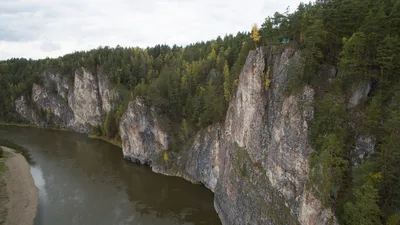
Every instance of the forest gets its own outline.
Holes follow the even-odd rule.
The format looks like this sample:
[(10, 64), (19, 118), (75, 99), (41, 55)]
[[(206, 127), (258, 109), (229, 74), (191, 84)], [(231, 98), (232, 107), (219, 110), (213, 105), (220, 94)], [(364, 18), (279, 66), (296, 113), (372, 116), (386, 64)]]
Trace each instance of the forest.
[[(310, 132), (310, 140), (315, 151), (310, 160), (310, 187), (326, 207), (332, 207), (335, 211), (340, 224), (380, 224), (395, 225), (400, 223), (400, 33), (400, 0), (320, 0), (306, 4), (301, 3), (294, 12), (277, 12), (272, 16), (267, 17), (260, 27), (253, 27), (252, 31), (218, 37), (214, 40), (195, 43), (184, 47), (161, 45), (146, 48), (102, 47), (88, 51), (75, 52), (58, 58), (37, 60), (11, 59), (0, 62), (0, 122), (20, 122), (13, 109), (13, 101), (21, 95), (29, 96), (32, 83), (41, 83), (41, 75), (45, 70), (52, 69), (59, 71), (66, 76), (72, 76), (76, 68), (85, 67), (95, 73), (98, 67), (102, 67), (104, 71), (118, 88), (121, 97), (118, 109), (108, 115), (104, 125), (98, 132), (111, 138), (118, 136), (116, 127), (129, 101), (139, 95), (167, 119), (166, 123), (174, 132), (173, 148), (177, 148), (190, 139), (195, 132), (213, 123), (223, 122), (230, 98), (235, 91), (239, 74), (249, 51), (259, 46), (268, 47), (273, 46), (284, 47), (288, 45), (301, 51), (302, 69), (292, 73), (286, 95), (293, 94), (305, 85), (310, 85), (316, 90), (315, 113)], [(374, 138), (376, 144), (374, 154), (357, 165), (351, 162), (357, 132)], [(372, 87), (366, 102), (354, 108), (346, 107), (351, 90), (363, 81), (372, 81)], [(338, 69), (337, 75), (330, 83), (323, 77), (319, 76), (318, 70), (323, 65), (332, 65)]]

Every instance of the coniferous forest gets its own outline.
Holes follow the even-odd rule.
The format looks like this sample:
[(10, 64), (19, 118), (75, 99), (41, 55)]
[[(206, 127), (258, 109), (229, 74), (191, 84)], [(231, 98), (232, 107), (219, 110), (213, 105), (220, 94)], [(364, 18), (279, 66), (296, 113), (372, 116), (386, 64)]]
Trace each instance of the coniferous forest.
[[(120, 103), (118, 108), (107, 116), (104, 127), (98, 131), (112, 138), (117, 136), (117, 125), (129, 101), (139, 95), (150, 105), (167, 118), (176, 138), (173, 147), (178, 148), (197, 131), (214, 123), (223, 122), (229, 101), (235, 90), (240, 72), (249, 51), (261, 46), (281, 48), (289, 47), (301, 50), (302, 69), (292, 73), (285, 94), (291, 95), (305, 85), (310, 85), (316, 90), (315, 113), (311, 129), (310, 138), (315, 151), (310, 161), (311, 176), (309, 185), (326, 207), (332, 207), (335, 211), (340, 224), (380, 224), (397, 225), (400, 220), (400, 0), (321, 0), (305, 4), (301, 3), (294, 12), (278, 12), (264, 20), (260, 27), (248, 32), (240, 32), (235, 35), (228, 35), (205, 42), (200, 42), (183, 47), (162, 45), (147, 48), (105, 47), (68, 54), (57, 58), (36, 60), (12, 59), (0, 62), (0, 122), (20, 122), (14, 111), (13, 101), (21, 95), (29, 96), (32, 84), (43, 82), (41, 74), (46, 70), (55, 70), (72, 77), (76, 68), (84, 67), (95, 73), (100, 66), (120, 91)], [(374, 154), (357, 165), (351, 162), (351, 151), (354, 147), (355, 130), (375, 138), (376, 145)], [(354, 87), (366, 80), (372, 81), (371, 91), (366, 102), (352, 109), (346, 107), (349, 95)], [(317, 72), (323, 64), (337, 67), (338, 75), (329, 82)]]

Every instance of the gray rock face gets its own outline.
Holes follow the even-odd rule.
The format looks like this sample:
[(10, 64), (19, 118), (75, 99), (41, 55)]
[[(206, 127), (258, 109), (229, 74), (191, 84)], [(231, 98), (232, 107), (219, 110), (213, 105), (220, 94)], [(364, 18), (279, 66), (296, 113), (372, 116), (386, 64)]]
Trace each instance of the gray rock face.
[(372, 155), (375, 151), (375, 149), (376, 141), (374, 137), (366, 135), (358, 134), (356, 134), (355, 147), (353, 154), (352, 161), (352, 165), (356, 165), (361, 163), (363, 159), (367, 158)]
[(105, 74), (103, 72), (101, 68), (100, 68), (98, 72), (98, 87), (100, 95), (101, 101), (102, 110), (103, 114), (105, 114), (116, 108), (116, 103), (119, 97), (115, 86), (111, 84), (109, 80)]
[(43, 75), (44, 77), (44, 86), (49, 90), (55, 94), (56, 94), (60, 95), (63, 99), (67, 99), (69, 90), (70, 89), (72, 84), (69, 79), (68, 76), (63, 76), (62, 74), (58, 73), (54, 73), (49, 71), (45, 71)]
[[(307, 85), (295, 94), (289, 96), (283, 95), (289, 78), (289, 68), (299, 68), (300, 52), (289, 48), (279, 52), (272, 50), (268, 52), (265, 66), (264, 52), (261, 48), (250, 52), (240, 75), (237, 90), (229, 105), (224, 124), (214, 124), (196, 134), (186, 146), (178, 152), (170, 150), (171, 137), (168, 130), (162, 126), (162, 118), (139, 98), (130, 103), (119, 124), (124, 158), (151, 165), (154, 171), (170, 175), (180, 176), (193, 182), (200, 182), (215, 193), (214, 205), (224, 224), (337, 224), (332, 209), (323, 208), (320, 202), (307, 187), (309, 172), (308, 161), (313, 151), (308, 139), (310, 122), (314, 116), (313, 105), (315, 90)], [(45, 71), (43, 85), (33, 84), (30, 104), (26, 97), (22, 96), (15, 101), (16, 111), (28, 121), (39, 126), (71, 129), (80, 132), (87, 133), (91, 132), (91, 127), (101, 125), (107, 113), (116, 108), (116, 101), (119, 97), (116, 89), (99, 68), (96, 75), (83, 68), (76, 70), (73, 78), (56, 72)], [(357, 164), (374, 152), (375, 138), (357, 134), (352, 164)], [(349, 100), (348, 107), (354, 107), (366, 98), (371, 89), (371, 82), (364, 82), (354, 88)], [(320, 68), (320, 78), (333, 79), (337, 73), (334, 67), (326, 65)], [(269, 67), (271, 82), (266, 92), (263, 72)], [(210, 81), (219, 75), (214, 71), (209, 76)]]
[(47, 125), (42, 120), (41, 122), (36, 112), (29, 107), (25, 97), (24, 96), (20, 96), (15, 102), (15, 106), (17, 113), (27, 120), (29, 122), (38, 126), (43, 126)]
[(363, 100), (365, 100), (365, 99), (371, 90), (372, 85), (371, 80), (367, 80), (367, 81), (360, 82), (359, 84), (353, 86), (352, 89), (352, 94), (349, 100), (348, 105), (349, 108), (352, 108), (356, 106)]
[[(193, 143), (190, 147), (186, 149), (184, 156), (185, 157), (182, 161), (182, 166), (181, 171), (185, 171), (189, 180), (195, 181), (199, 181), (205, 185), (209, 189), (214, 192), (215, 192), (217, 184), (223, 164), (223, 157), (221, 149), (222, 145), (221, 139), (223, 134), (223, 129), (219, 123), (215, 125), (211, 126), (197, 134)], [(179, 160), (176, 164), (180, 165)]]
[(194, 137), (194, 141), (185, 148), (180, 153), (169, 153), (168, 160), (160, 160), (156, 161), (151, 165), (153, 170), (153, 171), (169, 175), (179, 176), (196, 183), (199, 182), (203, 183), (206, 187), (215, 192), (217, 184), (223, 165), (224, 153), (222, 148), (223, 146), (223, 127), (219, 124), (215, 124), (201, 131)]
[(124, 155), (142, 162), (150, 163), (154, 171), (183, 177), (194, 182), (201, 182), (215, 193), (214, 204), (223, 224), (328, 224), (330, 220), (336, 221), (331, 209), (324, 209), (321, 204), (306, 187), (308, 179), (308, 159), (313, 151), (308, 140), (309, 123), (314, 113), (312, 105), (314, 98), (314, 90), (307, 86), (296, 95), (284, 96), (283, 92), (287, 80), (289, 64), (299, 62), (300, 53), (291, 49), (287, 49), (279, 53), (270, 54), (267, 62), (271, 69), (270, 77), (272, 81), (268, 91), (264, 90), (263, 73), (265, 66), (262, 48), (250, 52), (239, 78), (238, 89), (230, 103), (224, 124), (215, 124), (200, 132), (194, 137), (194, 141), (179, 153), (167, 152), (168, 157), (163, 159), (162, 155), (167, 149), (168, 132), (163, 132), (157, 124), (154, 113), (137, 100), (131, 103), (120, 125)]
[(73, 92), (70, 92), (68, 98), (69, 107), (71, 108), (74, 113), (74, 129), (84, 133), (90, 132), (90, 126), (99, 126), (102, 122), (102, 108), (97, 79), (98, 78), (83, 68), (76, 70), (75, 75)]
[[(32, 91), (32, 99), (33, 103), (41, 109), (49, 112), (53, 115), (52, 122), (61, 128), (72, 128), (74, 115), (72, 110), (68, 106), (63, 98), (59, 95), (50, 92), (44, 88), (36, 84), (33, 84)], [(45, 122), (50, 122), (49, 120)], [(50, 118), (45, 118), (48, 119), (50, 120)]]
[[(117, 92), (104, 75), (99, 78), (83, 68), (76, 70), (73, 80), (67, 75), (45, 71), (43, 75), (44, 81), (43, 87), (37, 84), (33, 84), (31, 100), (33, 108), (27, 105), (29, 105), (22, 95), (15, 103), (16, 111), (24, 118), (28, 121), (42, 127), (49, 127), (71, 129), (83, 133), (87, 133), (91, 132), (91, 127), (101, 125), (106, 114), (115, 107), (115, 102), (118, 97)], [(37, 110), (43, 111), (46, 115), (39, 117)]]
[(144, 163), (151, 164), (155, 160), (157, 156), (168, 149), (168, 134), (162, 130), (156, 117), (154, 111), (145, 106), (142, 100), (138, 98), (134, 102), (130, 102), (126, 111), (120, 122), (120, 130), (124, 157), (135, 161), (139, 161), (144, 164)]
[(245, 148), (253, 161), (261, 160), (262, 156), (261, 145), (262, 147), (262, 138), (264, 131), (264, 120), (266, 101), (262, 78), (265, 65), (264, 61), (263, 52), (260, 50), (250, 52), (239, 77), (238, 87), (235, 95), (230, 102), (225, 122), (225, 134), (227, 138), (235, 141), (240, 148)]

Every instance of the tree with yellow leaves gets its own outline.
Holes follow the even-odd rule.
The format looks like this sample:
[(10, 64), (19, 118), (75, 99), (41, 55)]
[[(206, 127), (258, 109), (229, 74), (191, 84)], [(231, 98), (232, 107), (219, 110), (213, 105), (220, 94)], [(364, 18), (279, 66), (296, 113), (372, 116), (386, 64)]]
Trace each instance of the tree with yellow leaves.
[(261, 35), (260, 37), (259, 30), (257, 24), (254, 24), (252, 28), (252, 32), (250, 36), (254, 41), (256, 46), (257, 49), (257, 42), (260, 41)]

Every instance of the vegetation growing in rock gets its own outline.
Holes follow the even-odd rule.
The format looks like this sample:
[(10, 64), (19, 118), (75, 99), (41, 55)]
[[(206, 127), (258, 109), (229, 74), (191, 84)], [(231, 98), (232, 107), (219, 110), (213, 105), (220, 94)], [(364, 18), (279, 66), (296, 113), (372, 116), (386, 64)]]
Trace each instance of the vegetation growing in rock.
[[(254, 28), (252, 36), (246, 32), (206, 42), (201, 42), (184, 47), (160, 45), (150, 48), (117, 48), (102, 47), (89, 51), (72, 53), (59, 58), (38, 60), (14, 59), (0, 62), (0, 121), (15, 121), (13, 102), (21, 95), (29, 95), (32, 83), (41, 83), (40, 74), (47, 69), (55, 69), (68, 76), (72, 76), (74, 69), (84, 66), (95, 72), (100, 65), (122, 94), (119, 107), (109, 115), (102, 129), (109, 136), (115, 136), (115, 129), (130, 100), (139, 95), (168, 120), (165, 124), (173, 128), (174, 146), (185, 143), (197, 131), (213, 123), (223, 121), (230, 98), (235, 92), (239, 74), (249, 52), (254, 46), (251, 37), (262, 46), (279, 45), (283, 42), (301, 50), (301, 65), (291, 65), (285, 95), (295, 94), (305, 85), (311, 85), (316, 91), (315, 113), (311, 128), (311, 141), (315, 151), (310, 160), (311, 186), (325, 206), (333, 206), (341, 224), (392, 224), (398, 222), (400, 205), (400, 100), (400, 0), (320, 0), (308, 4), (301, 3), (293, 13), (275, 13), (273, 17), (267, 17), (260, 29)], [(351, 160), (356, 138), (356, 133), (376, 138), (376, 152), (357, 166)], [(372, 88), (365, 102), (354, 108), (347, 107), (354, 86), (363, 82), (371, 83)], [(330, 65), (338, 68), (339, 74), (333, 77), (318, 73), (322, 65)], [(265, 90), (269, 87), (269, 66), (265, 78)]]
[[(19, 59), (12, 59), (0, 62), (0, 121), (10, 122), (19, 119), (14, 112), (13, 101), (23, 94), (29, 99), (32, 83), (40, 83), (42, 78), (40, 74), (46, 70), (59, 71), (64, 75), (72, 77), (75, 69), (84, 67), (96, 74), (100, 66), (103, 71), (117, 87), (121, 97), (119, 105), (114, 114), (115, 122), (110, 123), (117, 125), (129, 102), (137, 96), (142, 96), (148, 104), (154, 106), (158, 113), (163, 115), (170, 120), (169, 125), (178, 128), (173, 129), (179, 142), (179, 126), (183, 118), (186, 120), (188, 130), (196, 131), (213, 123), (224, 119), (228, 101), (235, 88), (234, 80), (237, 80), (248, 53), (254, 46), (248, 32), (228, 35), (223, 38), (219, 37), (215, 40), (193, 44), (185, 47), (160, 45), (150, 48), (143, 49), (137, 48), (124, 48), (117, 46), (116, 48), (102, 47), (93, 50), (73, 53), (54, 59), (33, 60)], [(103, 131), (113, 130), (109, 122)], [(45, 113), (43, 120), (47, 120)], [(109, 136), (116, 132), (110, 132)]]
[[(331, 0), (333, 1), (319, 1), (309, 4), (300, 4), (297, 10), (290, 14), (280, 14), (267, 18), (262, 27), (263, 41), (266, 44), (278, 43), (279, 38), (285, 37), (290, 39), (292, 44), (297, 45), (301, 50), (301, 65), (289, 71), (290, 78), (285, 93), (290, 95), (300, 90), (303, 85), (310, 85), (317, 91), (316, 110), (311, 129), (311, 141), (315, 150), (310, 162), (312, 187), (324, 204), (335, 208), (341, 224), (384, 224), (398, 215), (400, 206), (400, 168), (396, 165), (400, 164), (400, 110), (399, 106), (400, 70), (399, 38), (400, 28), (400, 2), (391, 0), (369, 1)], [(352, 152), (355, 146), (356, 135), (365, 135), (376, 139), (375, 154), (366, 159), (359, 165), (352, 164)], [(367, 97), (365, 104), (360, 104), (355, 108), (348, 107), (349, 98), (354, 91), (354, 87), (365, 82), (372, 84), (372, 88)], [(319, 74), (320, 65), (332, 65), (339, 69), (339, 75), (331, 78), (329, 74)]]
[(252, 28), (252, 32), (251, 32), (250, 36), (253, 40), (255, 43), (256, 48), (257, 46), (257, 42), (259, 42), (261, 38), (261, 36), (260, 36), (258, 27), (255, 23)]

